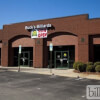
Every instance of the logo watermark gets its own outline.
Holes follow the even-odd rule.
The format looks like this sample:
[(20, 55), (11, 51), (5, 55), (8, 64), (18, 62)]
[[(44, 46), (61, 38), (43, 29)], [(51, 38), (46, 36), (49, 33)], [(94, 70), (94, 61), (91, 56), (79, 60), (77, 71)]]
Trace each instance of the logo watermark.
[(86, 95), (87, 99), (99, 99), (100, 100), (100, 85), (87, 85), (86, 90)]

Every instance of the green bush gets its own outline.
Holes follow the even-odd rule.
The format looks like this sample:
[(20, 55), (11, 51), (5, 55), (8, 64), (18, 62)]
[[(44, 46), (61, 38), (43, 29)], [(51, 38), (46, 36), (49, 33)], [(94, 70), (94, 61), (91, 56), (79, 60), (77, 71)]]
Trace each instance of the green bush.
[(81, 72), (85, 72), (86, 70), (86, 64), (85, 64), (81, 62), (77, 65), (77, 70)]
[(95, 68), (97, 65), (100, 65), (100, 62), (95, 62), (94, 64)]
[(93, 62), (89, 62), (88, 61), (87, 66), (89, 65), (93, 65)]
[(81, 62), (74, 62), (73, 67), (76, 71), (77, 69), (77, 65)]
[(94, 65), (87, 65), (86, 70), (88, 72), (94, 72), (95, 70), (95, 69)]
[(95, 68), (96, 72), (100, 72), (100, 65), (97, 65)]

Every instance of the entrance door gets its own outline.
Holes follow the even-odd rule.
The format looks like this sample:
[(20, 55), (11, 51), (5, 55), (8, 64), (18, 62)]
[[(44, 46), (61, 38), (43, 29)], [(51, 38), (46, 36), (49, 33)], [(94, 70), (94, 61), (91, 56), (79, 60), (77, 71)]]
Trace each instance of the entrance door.
[(30, 52), (26, 51), (27, 52), (22, 52), (21, 54), (20, 61), (20, 65), (23, 66), (29, 66), (30, 64), (29, 65), (30, 61), (29, 63), (30, 57)]
[(55, 51), (55, 61), (54, 65), (55, 63), (55, 68), (68, 68), (69, 66), (69, 51)]
[(100, 61), (100, 45), (94, 45), (94, 62), (96, 62)]

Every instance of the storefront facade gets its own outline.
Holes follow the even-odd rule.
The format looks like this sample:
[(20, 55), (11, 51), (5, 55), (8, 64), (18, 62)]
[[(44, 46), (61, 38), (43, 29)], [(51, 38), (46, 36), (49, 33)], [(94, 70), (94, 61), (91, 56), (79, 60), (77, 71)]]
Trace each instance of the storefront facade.
[[(73, 62), (76, 61), (88, 62), (90, 61), (94, 62), (96, 61), (100, 61), (100, 19), (89, 19), (88, 15), (76, 15), (78, 16), (74, 16), (68, 17), (58, 18), (43, 20), (28, 22), (19, 23), (8, 25), (4, 25), (2, 30), (0, 30), (0, 50), (1, 66), (18, 66), (18, 49), (20, 44), (22, 46), (22, 50), (20, 62), (21, 66), (32, 66), (36, 68), (44, 68), (49, 67), (50, 63), (50, 57), (49, 44), (51, 43), (53, 44), (52, 59), (52, 66), (53, 68), (62, 67), (68, 67), (72, 66)], [(53, 26), (48, 29), (47, 30), (47, 38), (31, 38), (31, 34), (30, 30), (24, 28), (27, 26), (48, 25), (46, 24), (51, 24), (49, 25)]]

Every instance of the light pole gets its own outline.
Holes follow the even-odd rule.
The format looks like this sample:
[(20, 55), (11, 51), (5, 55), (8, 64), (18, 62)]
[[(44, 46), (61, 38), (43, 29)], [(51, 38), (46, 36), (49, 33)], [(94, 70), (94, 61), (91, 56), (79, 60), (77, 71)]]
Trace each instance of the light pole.
[(21, 52), (22, 48), (20, 44), (19, 46), (19, 50), (18, 55), (18, 72), (20, 72), (20, 62)]
[(51, 42), (49, 46), (50, 56), (50, 72), (52, 75), (52, 57), (53, 45)]

